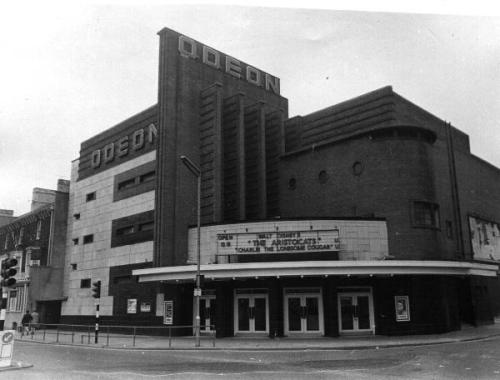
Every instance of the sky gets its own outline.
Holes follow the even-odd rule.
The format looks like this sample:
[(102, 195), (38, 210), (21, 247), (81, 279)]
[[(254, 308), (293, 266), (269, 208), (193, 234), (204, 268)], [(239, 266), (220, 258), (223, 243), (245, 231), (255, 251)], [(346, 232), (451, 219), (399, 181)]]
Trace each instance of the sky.
[(288, 2), (285, 9), (274, 1), (262, 2), (270, 6), (240, 6), (235, 0), (231, 3), (177, 5), (160, 1), (58, 2), (3, 2), (0, 10), (0, 209), (9, 209), (20, 215), (29, 211), (33, 187), (55, 189), (59, 178), (70, 179), (71, 161), (78, 157), (81, 142), (156, 103), (157, 93), (159, 42), (157, 32), (165, 26), (281, 78), (281, 95), (289, 99), (289, 116), (304, 115), (390, 84), (396, 92), (469, 135), (472, 153), (500, 168), (500, 12), (490, 5), (482, 8), (481, 1), (471, 2), (465, 7), (443, 0), (415, 8), (403, 8), (400, 3), (377, 1), (376, 8), (371, 2), (343, 1), (323, 3), (312, 2)]

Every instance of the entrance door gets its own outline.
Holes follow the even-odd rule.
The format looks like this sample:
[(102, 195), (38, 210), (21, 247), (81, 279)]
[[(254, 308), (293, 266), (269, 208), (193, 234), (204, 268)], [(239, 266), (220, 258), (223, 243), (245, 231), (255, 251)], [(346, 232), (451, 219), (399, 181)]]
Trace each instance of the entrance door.
[(285, 290), (285, 303), (284, 307), (285, 313), (285, 334), (304, 333), (323, 333), (323, 315), (321, 294), (319, 292), (301, 293), (295, 292), (292, 290)]
[(355, 292), (351, 293), (339, 293), (338, 296), (339, 324), (339, 332), (344, 334), (355, 333), (367, 333), (374, 334), (373, 304), (371, 292)]
[(215, 296), (202, 296), (200, 299), (200, 316), (201, 332), (209, 332), (215, 329), (215, 320), (216, 301)]
[(268, 333), (268, 299), (267, 294), (237, 294), (235, 300), (235, 333)]

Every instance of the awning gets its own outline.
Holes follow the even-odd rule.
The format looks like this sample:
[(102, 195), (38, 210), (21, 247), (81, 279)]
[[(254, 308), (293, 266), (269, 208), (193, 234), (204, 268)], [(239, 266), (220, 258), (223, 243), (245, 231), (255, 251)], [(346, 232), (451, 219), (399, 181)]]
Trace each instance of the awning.
[[(498, 265), (469, 262), (441, 261), (378, 260), (376, 261), (301, 261), (279, 262), (261, 262), (201, 265), (200, 272), (207, 279), (227, 279), (273, 277), (338, 276), (381, 276), (404, 275), (434, 275), (457, 276), (476, 276), (497, 277)], [(139, 282), (164, 281), (193, 281), (196, 274), (196, 265), (187, 265), (185, 266), (174, 266), (139, 269), (133, 271), (133, 275), (139, 276)]]

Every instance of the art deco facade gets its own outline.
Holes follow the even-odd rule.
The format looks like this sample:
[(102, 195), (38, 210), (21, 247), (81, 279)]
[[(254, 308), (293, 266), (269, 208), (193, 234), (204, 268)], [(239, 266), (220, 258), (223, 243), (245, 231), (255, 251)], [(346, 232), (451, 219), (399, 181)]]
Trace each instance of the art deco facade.
[(500, 312), (498, 279), (500, 202), (500, 171), (470, 153), (468, 136), (386, 87), (312, 114), (288, 118), (288, 100), (280, 95), (279, 78), (171, 30), (160, 31), (159, 93), (158, 104), (83, 143), (79, 159), (73, 163), (66, 259), (65, 296), (62, 311), (64, 321), (92, 321), (94, 306), (89, 283), (102, 280), (101, 313), (105, 323), (193, 325), (193, 292), (196, 269), (196, 178), (181, 164), (180, 155), (189, 156), (201, 170), (201, 270), (204, 277), (201, 310), (203, 330), (216, 329), (218, 336), (247, 335), (290, 336), (294, 335), (403, 334), (442, 332), (460, 328), (461, 323), (489, 323)]

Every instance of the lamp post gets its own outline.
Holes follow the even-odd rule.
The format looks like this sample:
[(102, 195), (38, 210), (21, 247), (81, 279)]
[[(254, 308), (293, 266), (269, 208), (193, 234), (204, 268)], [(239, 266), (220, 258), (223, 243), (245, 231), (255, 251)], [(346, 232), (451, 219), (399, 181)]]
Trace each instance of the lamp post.
[(196, 283), (194, 292), (195, 302), (195, 308), (194, 312), (195, 316), (195, 346), (198, 347), (200, 346), (200, 299), (201, 295), (200, 270), (200, 233), (201, 211), (201, 172), (200, 168), (191, 161), (187, 156), (181, 155), (180, 158), (182, 162), (197, 178), (197, 260)]

